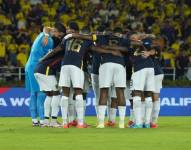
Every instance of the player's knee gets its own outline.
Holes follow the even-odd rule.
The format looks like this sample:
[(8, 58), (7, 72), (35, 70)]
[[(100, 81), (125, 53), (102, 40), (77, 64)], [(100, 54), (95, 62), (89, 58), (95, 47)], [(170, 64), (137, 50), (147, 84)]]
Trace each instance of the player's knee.
[(111, 98), (111, 108), (117, 108), (117, 98)]
[(82, 95), (82, 89), (79, 88), (75, 88), (74, 91), (75, 91), (75, 95)]
[(152, 97), (153, 96), (153, 92), (151, 91), (145, 91), (144, 94), (145, 99), (147, 97)]
[(126, 102), (127, 101), (123, 100), (118, 102), (118, 106), (126, 106)]
[(53, 91), (52, 94), (53, 96), (60, 95), (60, 92), (58, 91)]
[(137, 96), (142, 97), (143, 93), (142, 91), (141, 91), (136, 90), (132, 91), (132, 97), (133, 97)]
[(152, 96), (153, 103), (154, 102), (159, 100), (159, 95), (160, 97), (159, 93), (153, 93)]
[(71, 88), (66, 87), (62, 87), (63, 95), (67, 97), (69, 97), (70, 89)]
[(53, 91), (45, 91), (44, 94), (45, 92), (46, 96), (53, 96)]

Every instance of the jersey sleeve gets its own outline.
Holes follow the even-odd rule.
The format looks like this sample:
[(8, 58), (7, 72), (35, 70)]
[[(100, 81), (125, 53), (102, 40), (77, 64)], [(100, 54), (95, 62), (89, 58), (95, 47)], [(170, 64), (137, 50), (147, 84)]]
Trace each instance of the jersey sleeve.
[(106, 45), (108, 42), (108, 37), (105, 35), (97, 35), (97, 40), (95, 41), (96, 45)]
[(64, 49), (66, 44), (66, 39), (63, 38), (60, 44), (61, 48)]
[(124, 38), (123, 40), (122, 38), (121, 46), (129, 48), (130, 46), (130, 40), (126, 38)]

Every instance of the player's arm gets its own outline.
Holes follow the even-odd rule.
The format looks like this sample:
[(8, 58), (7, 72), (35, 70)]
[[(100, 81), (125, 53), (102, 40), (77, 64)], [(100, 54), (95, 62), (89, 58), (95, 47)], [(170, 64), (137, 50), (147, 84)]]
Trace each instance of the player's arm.
[(128, 48), (126, 47), (118, 46), (114, 46), (102, 45), (101, 47), (105, 49), (114, 51), (118, 51), (126, 53), (128, 53)]
[(76, 33), (70, 33), (72, 34), (67, 34), (64, 38), (66, 39), (73, 38), (85, 40), (96, 41), (97, 39), (97, 38), (96, 34), (88, 35)]
[(56, 48), (53, 49), (43, 57), (39, 60), (41, 61), (39, 62), (44, 61), (54, 56), (59, 52), (63, 50), (63, 48), (60, 43)]
[(152, 49), (148, 51), (143, 51), (141, 52), (143, 57), (146, 58), (150, 56), (152, 56), (156, 54), (156, 50), (154, 49)]
[(51, 51), (42, 58), (41, 57), (41, 61), (47, 60), (49, 58), (53, 57), (55, 55), (59, 52), (63, 50), (65, 50), (66, 41), (65, 37), (64, 37), (58, 46)]
[(91, 46), (90, 50), (93, 51), (100, 53), (111, 54), (117, 56), (121, 56), (122, 58), (122, 53), (121, 55), (120, 51), (118, 51), (106, 49), (100, 46)]
[(155, 35), (151, 34), (137, 33), (135, 34), (131, 34), (129, 37), (130, 40), (134, 42), (141, 42), (142, 39), (147, 38), (155, 38)]

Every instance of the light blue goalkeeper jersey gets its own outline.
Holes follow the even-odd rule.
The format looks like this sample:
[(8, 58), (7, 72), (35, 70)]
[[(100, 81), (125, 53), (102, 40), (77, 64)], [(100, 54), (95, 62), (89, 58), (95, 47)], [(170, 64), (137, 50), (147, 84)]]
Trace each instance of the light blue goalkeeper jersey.
[(26, 76), (25, 81), (26, 89), (31, 92), (35, 92), (39, 91), (39, 87), (37, 82), (34, 76), (34, 72), (35, 68), (39, 61), (43, 56), (49, 52), (49, 50), (53, 48), (53, 40), (51, 36), (49, 36), (48, 43), (45, 47), (43, 44), (43, 40), (44, 36), (45, 36), (43, 32), (38, 35), (33, 44), (31, 50), (30, 55), (25, 67), (25, 72)]

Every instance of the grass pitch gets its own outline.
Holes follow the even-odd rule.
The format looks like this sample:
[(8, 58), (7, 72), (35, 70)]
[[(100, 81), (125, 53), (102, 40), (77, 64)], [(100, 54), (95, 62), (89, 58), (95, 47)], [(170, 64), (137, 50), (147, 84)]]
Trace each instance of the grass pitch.
[[(96, 129), (95, 126), (91, 128), (84, 129), (80, 129), (72, 128), (67, 129), (45, 128), (31, 127), (31, 118), (0, 118), (0, 150), (74, 150), (72, 149), (79, 150), (139, 150), (137, 149), (144, 150), (191, 150), (191, 117), (161, 117), (159, 121), (159, 129), (130, 129), (128, 128), (124, 129), (114, 128)], [(89, 117), (86, 119), (89, 124), (96, 124), (96, 117)]]

